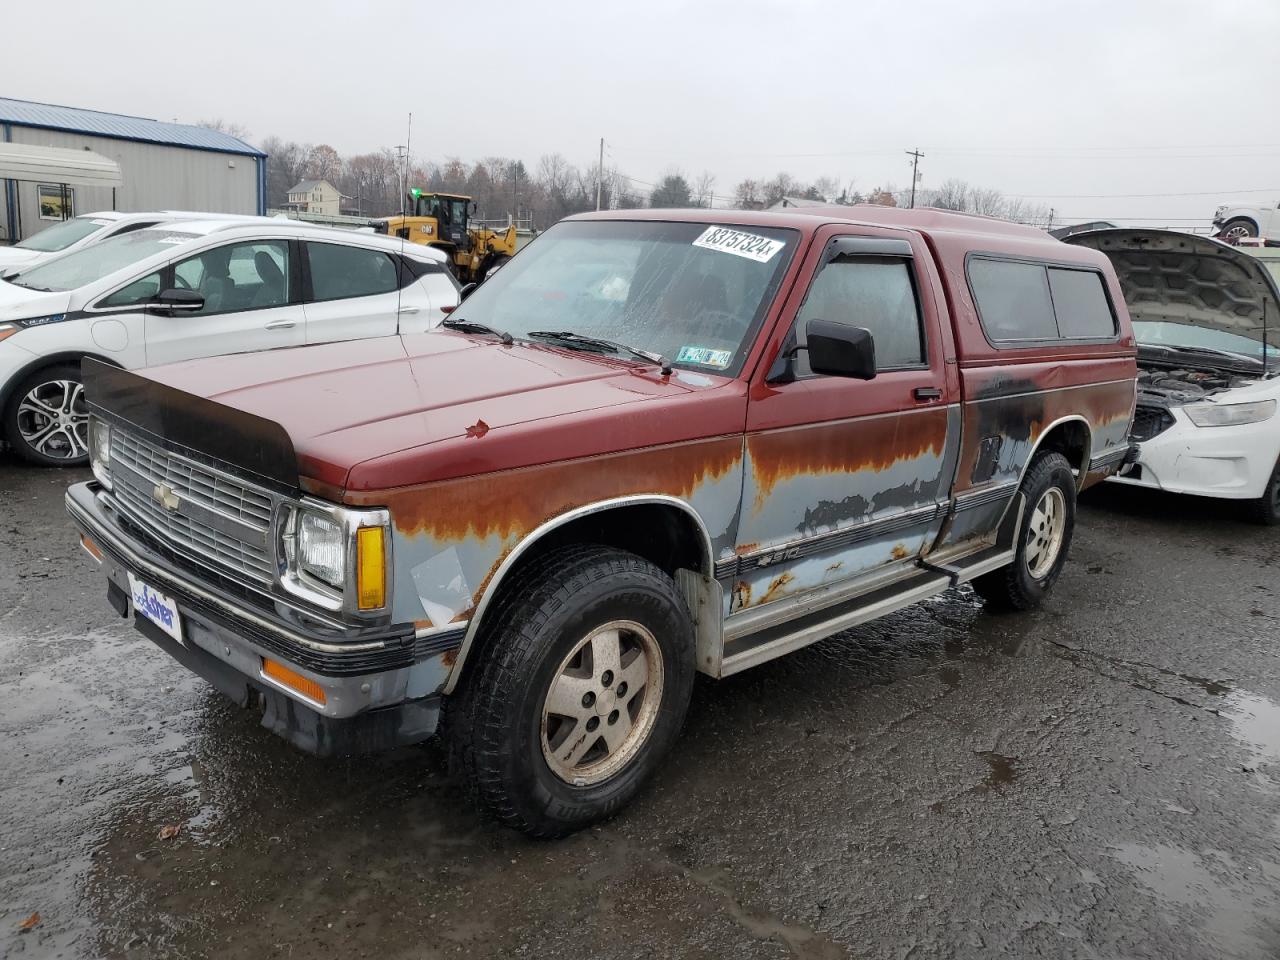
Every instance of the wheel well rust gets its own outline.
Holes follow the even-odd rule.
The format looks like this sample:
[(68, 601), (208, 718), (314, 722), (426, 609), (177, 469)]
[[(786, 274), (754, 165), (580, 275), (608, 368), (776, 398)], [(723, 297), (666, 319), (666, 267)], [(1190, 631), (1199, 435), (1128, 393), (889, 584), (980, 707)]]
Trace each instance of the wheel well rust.
[(1062, 454), (1078, 472), (1077, 484), (1082, 483), (1088, 470), (1091, 453), (1091, 431), (1087, 423), (1080, 419), (1072, 419), (1055, 424), (1041, 439), (1037, 446), (1036, 451), (1052, 450)]
[(485, 642), (484, 620), (486, 611), (493, 608), (508, 585), (517, 582), (520, 571), (548, 553), (561, 547), (580, 544), (608, 546), (633, 553), (649, 561), (674, 578), (678, 569), (690, 569), (710, 577), (712, 564), (706, 533), (690, 510), (665, 502), (639, 502), (618, 505), (582, 514), (539, 533), (535, 531), (511, 564), (495, 572), (501, 575), (491, 594), (482, 597), (461, 648), (455, 658), (445, 692), (452, 692), (456, 687), (468, 662), (480, 654)]

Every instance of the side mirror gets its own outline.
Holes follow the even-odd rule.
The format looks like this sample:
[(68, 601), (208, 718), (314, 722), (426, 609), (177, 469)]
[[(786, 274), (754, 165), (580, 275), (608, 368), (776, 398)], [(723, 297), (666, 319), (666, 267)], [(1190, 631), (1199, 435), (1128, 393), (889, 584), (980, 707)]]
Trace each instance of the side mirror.
[(459, 303), (465, 300), (476, 289), (477, 284), (473, 282), (463, 285), (459, 292)]
[(876, 374), (875, 350), (873, 337), (869, 330), (830, 320), (812, 319), (806, 325), (806, 335), (809, 366), (812, 371), (819, 374), (865, 380), (872, 380)]
[(178, 288), (172, 288), (159, 292), (152, 301), (152, 308), (158, 312), (170, 314), (198, 312), (205, 307), (205, 299), (201, 293), (195, 290)]

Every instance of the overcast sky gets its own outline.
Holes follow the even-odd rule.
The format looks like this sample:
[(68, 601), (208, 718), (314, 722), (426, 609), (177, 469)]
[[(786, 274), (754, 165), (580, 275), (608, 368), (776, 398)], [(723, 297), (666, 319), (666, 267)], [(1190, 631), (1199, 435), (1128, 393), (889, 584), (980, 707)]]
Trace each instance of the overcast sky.
[(594, 164), (600, 136), (608, 142), (606, 163), (647, 182), (675, 166), (691, 176), (710, 170), (726, 195), (741, 178), (787, 171), (804, 180), (831, 174), (865, 191), (879, 184), (909, 185), (908, 147), (921, 148), (925, 187), (955, 177), (1053, 205), (1060, 219), (1204, 219), (1225, 199), (1280, 200), (1280, 0), (863, 0), (859, 2), (758, 0), (428, 3), (256, 0), (6, 3), (0, 95), (182, 121), (220, 117), (247, 126), (254, 141), (270, 135), (331, 144), (345, 154), (404, 142), (407, 114), (414, 112), (413, 153), (424, 158), (518, 156), (532, 168), (542, 153), (560, 152), (579, 165)]

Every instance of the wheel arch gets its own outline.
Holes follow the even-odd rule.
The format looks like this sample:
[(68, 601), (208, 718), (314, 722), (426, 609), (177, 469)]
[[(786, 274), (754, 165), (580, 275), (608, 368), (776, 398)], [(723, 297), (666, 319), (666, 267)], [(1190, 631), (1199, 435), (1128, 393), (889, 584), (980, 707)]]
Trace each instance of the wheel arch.
[[(714, 558), (710, 534), (702, 518), (686, 501), (668, 495), (652, 494), (618, 497), (575, 508), (545, 522), (526, 535), (501, 561), (477, 602), (443, 690), (447, 696), (457, 688), (485, 620), (486, 613), (513, 572), (542, 553), (570, 543), (587, 542), (628, 549), (654, 562), (674, 577), (677, 569), (693, 569), (704, 578), (712, 579)], [(688, 538), (692, 533), (692, 549)]]
[(44, 368), (65, 363), (78, 363), (88, 358), (116, 367), (122, 367), (119, 362), (108, 357), (91, 351), (75, 350), (65, 350), (52, 353), (36, 355), (33, 359), (15, 372), (6, 383), (0, 386), (0, 412), (6, 408), (18, 384), (31, 374)]
[(1053, 421), (1038, 438), (1019, 475), (1019, 486), (1037, 454), (1044, 450), (1053, 450), (1062, 454), (1077, 471), (1077, 493), (1085, 480), (1092, 454), (1092, 427), (1087, 418), (1080, 414), (1072, 414)]

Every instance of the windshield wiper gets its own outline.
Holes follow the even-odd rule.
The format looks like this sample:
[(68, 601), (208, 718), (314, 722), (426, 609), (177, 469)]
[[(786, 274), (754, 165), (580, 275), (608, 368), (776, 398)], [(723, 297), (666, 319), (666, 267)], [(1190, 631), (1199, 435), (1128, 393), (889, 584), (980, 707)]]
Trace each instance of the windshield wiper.
[(513, 343), (513, 338), (510, 333), (498, 330), (482, 323), (469, 321), (462, 318), (449, 318), (442, 321), (440, 326), (466, 333), (496, 335), (504, 345)]
[(586, 349), (606, 350), (615, 353), (623, 353), (659, 366), (663, 375), (672, 373), (672, 366), (666, 358), (658, 353), (639, 349), (623, 343), (602, 338), (587, 336), (570, 331), (531, 331), (526, 335), (531, 338), (560, 341)]
[(35, 286), (26, 283), (20, 282), (20, 278), (21, 274), (15, 274), (11, 276), (5, 276), (3, 279), (7, 282), (20, 287), (38, 292), (52, 292), (52, 288)]

